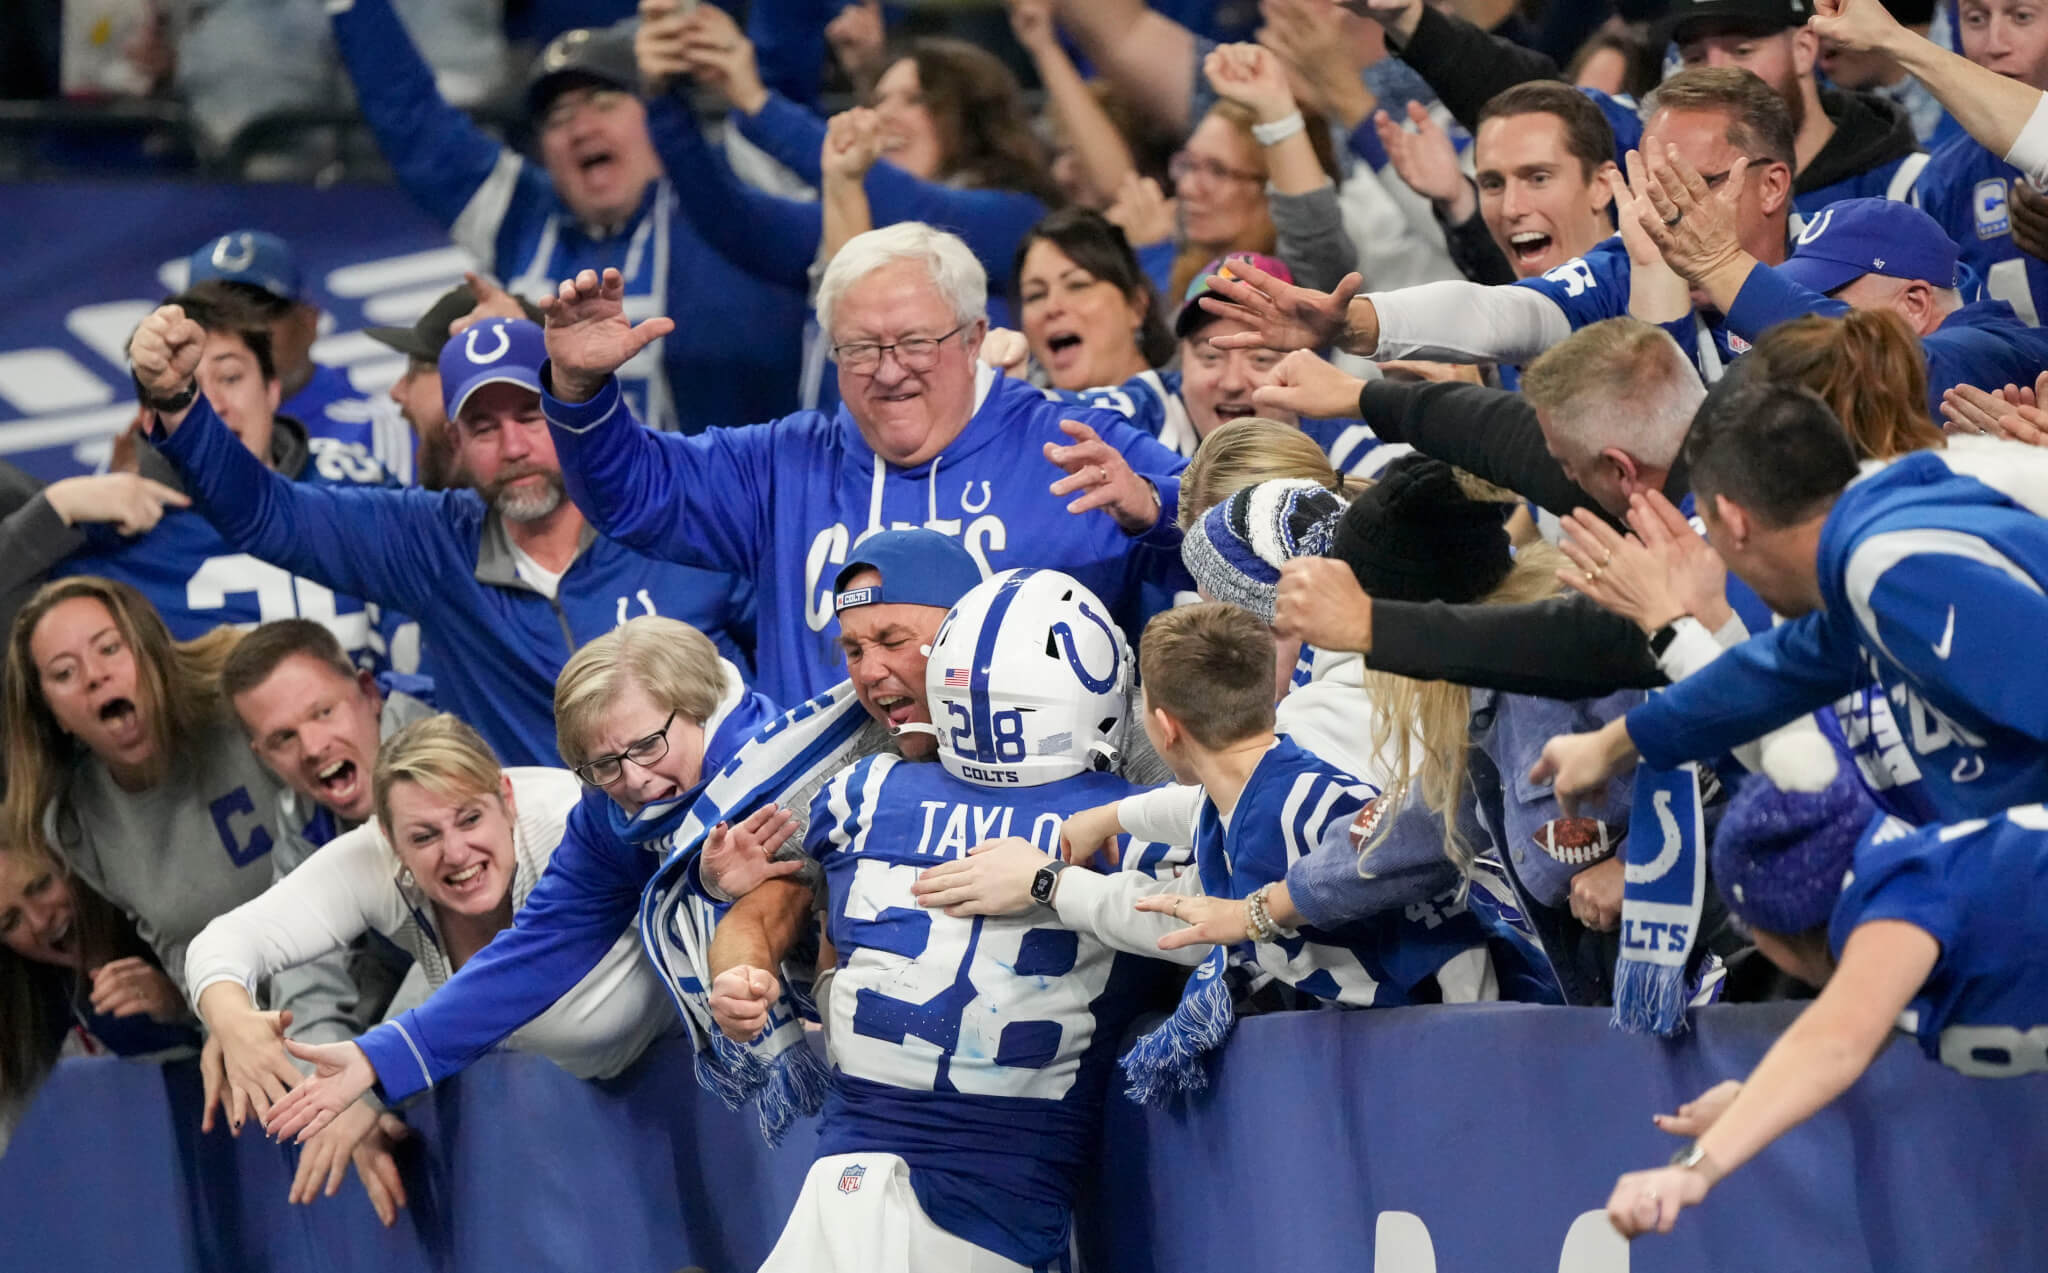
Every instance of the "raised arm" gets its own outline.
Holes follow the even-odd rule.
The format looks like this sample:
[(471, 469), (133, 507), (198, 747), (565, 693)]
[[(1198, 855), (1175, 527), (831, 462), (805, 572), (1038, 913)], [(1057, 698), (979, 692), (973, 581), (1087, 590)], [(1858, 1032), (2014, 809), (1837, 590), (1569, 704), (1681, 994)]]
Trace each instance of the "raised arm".
[(1140, 0), (1055, 0), (1055, 11), (1061, 28), (1075, 39), (1085, 56), (1135, 107), (1172, 136), (1185, 135), (1197, 121), (1189, 117), (1195, 85), (1197, 42), (1193, 32)]
[(543, 404), (570, 495), (599, 532), (652, 556), (753, 578), (768, 539), (772, 497), (774, 426), (713, 429), (695, 437), (653, 432), (639, 425), (612, 375), (643, 346), (674, 329), (668, 318), (648, 319), (635, 328), (625, 317), (621, 274), (608, 268), (602, 277), (588, 270), (561, 284), (558, 294), (543, 301), (549, 362), (543, 367)]
[(546, 176), (479, 129), (469, 117), (440, 97), (432, 70), (420, 56), (388, 0), (327, 0), (334, 39), (355, 91), (358, 105), (402, 187), (435, 218), (451, 228), (457, 242), (488, 262), (498, 260), (497, 240), (507, 221), (524, 207), (552, 206), (554, 197)]
[(1355, 0), (1350, 7), (1362, 9), (1386, 26), (1389, 44), (1432, 88), (1452, 115), (1468, 129), (1474, 129), (1481, 108), (1495, 94), (1520, 82), (1559, 78), (1556, 64), (1546, 55), (1493, 34), (1464, 19), (1418, 0), (1392, 4)]
[[(1968, 133), (1990, 151), (2032, 174), (2048, 175), (2048, 122), (2034, 118), (2042, 113), (2044, 96), (2039, 89), (1978, 65), (1902, 26), (1878, 0), (1817, 0), (1808, 27), (1823, 39), (1852, 50), (1883, 52), (1922, 83)], [(2014, 153), (2024, 137), (2029, 141), (2028, 154)]]
[(867, 176), (880, 157), (882, 146), (880, 123), (873, 109), (855, 108), (835, 115), (828, 125), (822, 159), (822, 183), (820, 189), (824, 228), (817, 254), (819, 262), (829, 262), (849, 240), (873, 228), (875, 224), (865, 185)]
[(1061, 43), (1054, 17), (1052, 0), (1008, 0), (1011, 29), (1018, 42), (1031, 57), (1046, 95), (1048, 108), (1057, 120), (1088, 185), (1100, 192), (1115, 193), (1137, 173), (1130, 147)]

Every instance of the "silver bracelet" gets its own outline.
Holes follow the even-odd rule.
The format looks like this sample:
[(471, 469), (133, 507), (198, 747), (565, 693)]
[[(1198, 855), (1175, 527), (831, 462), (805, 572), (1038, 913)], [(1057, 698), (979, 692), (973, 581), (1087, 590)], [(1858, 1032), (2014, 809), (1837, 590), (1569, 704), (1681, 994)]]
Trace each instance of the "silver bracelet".
[(1305, 130), (1305, 118), (1298, 109), (1288, 116), (1270, 123), (1254, 123), (1250, 128), (1257, 142), (1264, 147), (1271, 147)]

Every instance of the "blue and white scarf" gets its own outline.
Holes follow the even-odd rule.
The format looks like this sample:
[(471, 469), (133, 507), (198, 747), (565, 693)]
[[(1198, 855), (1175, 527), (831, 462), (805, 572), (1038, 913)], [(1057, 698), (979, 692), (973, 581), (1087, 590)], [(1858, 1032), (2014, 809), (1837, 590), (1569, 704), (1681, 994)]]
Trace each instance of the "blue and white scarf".
[(1140, 1104), (1162, 1104), (1176, 1094), (1200, 1091), (1208, 1085), (1207, 1055), (1226, 1041), (1235, 1026), (1235, 1013), (1225, 976), (1231, 949), (1217, 945), (1193, 971), (1172, 1014), (1162, 1024), (1140, 1037), (1120, 1062), (1127, 1081), (1126, 1096)]
[(641, 842), (667, 837), (668, 855), (642, 895), (640, 926), (644, 948), (671, 991), (697, 1053), (696, 1074), (699, 1082), (735, 1110), (758, 1095), (760, 1128), (768, 1143), (776, 1145), (796, 1118), (818, 1112), (829, 1087), (829, 1071), (807, 1043), (804, 1021), (820, 1016), (808, 993), (810, 968), (783, 967), (783, 993), (761, 1034), (744, 1044), (734, 1043), (719, 1030), (709, 1009), (711, 939), (726, 906), (712, 900), (697, 883), (697, 862), (708, 833), (722, 821), (736, 821), (769, 803), (789, 803), (802, 822), (808, 815), (808, 793), (873, 746), (861, 733), (872, 721), (848, 681), (780, 716), (749, 740), (694, 798), (645, 807), (620, 833)]
[(1621, 918), (1621, 950), (1614, 979), (1614, 1025), (1623, 1030), (1669, 1037), (1683, 1031), (1689, 996), (1686, 971), (1697, 937), (1706, 891), (1706, 854), (1698, 765), (1689, 762), (1669, 771), (1637, 766), (1629, 834), (1624, 845), (1624, 894)]

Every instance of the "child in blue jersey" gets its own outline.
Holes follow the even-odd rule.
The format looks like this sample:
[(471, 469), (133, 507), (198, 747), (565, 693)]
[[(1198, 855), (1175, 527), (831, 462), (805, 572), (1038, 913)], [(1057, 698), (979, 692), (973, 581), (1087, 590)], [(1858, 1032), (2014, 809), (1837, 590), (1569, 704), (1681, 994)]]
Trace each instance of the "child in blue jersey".
[(1073, 1198), (1093, 1145), (1116, 1046), (1139, 1004), (1148, 965), (1062, 923), (1054, 908), (1061, 874), (1049, 863), (1034, 896), (1004, 915), (960, 916), (922, 909), (913, 887), (929, 865), (962, 860), (976, 845), (1010, 835), (1054, 851), (1065, 817), (1133, 790), (1110, 770), (1130, 672), (1126, 645), (1098, 599), (1069, 575), (1025, 569), (998, 574), (970, 591), (946, 618), (933, 645), (925, 676), (940, 764), (922, 764), (881, 753), (840, 772), (815, 798), (804, 848), (822, 864), (830, 895), (826, 925), (838, 966), (821, 1001), (833, 1074), (819, 1135), (819, 1157), (764, 1273), (898, 1273), (937, 1269), (1018, 1270), (1064, 1266)]
[(1559, 795), (1573, 800), (1640, 755), (1658, 768), (1716, 755), (1855, 691), (1869, 691), (1861, 703), (1890, 702), (1884, 717), (1843, 720), (1849, 743), (1861, 753), (1876, 738), (1881, 755), (1858, 757), (1874, 795), (1886, 809), (1918, 825), (1983, 815), (2048, 794), (2048, 686), (2037, 662), (2012, 657), (2048, 619), (2048, 521), (2042, 518), (2048, 458), (2020, 443), (1955, 439), (1947, 450), (1915, 452), (1859, 474), (1852, 444), (1828, 406), (1807, 390), (1751, 383), (1746, 374), (1710, 393), (1685, 444), (1698, 510), (1710, 540), (1733, 572), (1790, 621), (1735, 646), (1702, 670), (1596, 733), (1552, 738), (1533, 777), (1554, 777)]
[(1147, 583), (1179, 584), (1174, 506), (1182, 460), (1112, 413), (1065, 410), (1031, 386), (978, 369), (974, 356), (986, 329), (986, 278), (961, 238), (920, 223), (900, 223), (855, 236), (835, 255), (819, 286), (819, 318), (836, 345), (842, 403), (835, 416), (805, 411), (771, 422), (684, 438), (641, 429), (621, 400), (612, 372), (667, 326), (664, 319), (629, 325), (615, 272), (567, 280), (548, 308), (547, 414), (570, 494), (602, 532), (654, 557), (734, 572), (757, 583), (760, 679), (788, 701), (816, 695), (842, 679), (831, 579), (855, 542), (881, 529), (922, 526), (959, 539), (986, 572), (1024, 565), (1066, 570), (1104, 599), (1122, 620), (1145, 612)]
[(1698, 1204), (1718, 1181), (1851, 1087), (1898, 1028), (1913, 1035), (1926, 1056), (1971, 1077), (2010, 1077), (2048, 1070), (2048, 807), (2020, 806), (1982, 819), (1915, 830), (1896, 818), (1871, 819), (1869, 804), (1846, 769), (1820, 794), (1788, 794), (1757, 778), (1744, 787), (1719, 828), (1711, 870), (1731, 908), (1750, 929), (1759, 949), (1787, 973), (1821, 989), (1819, 996), (1783, 1034), (1745, 1081), (1722, 1083), (1657, 1124), (1670, 1133), (1697, 1138), (1670, 1166), (1622, 1176), (1608, 1204), (1609, 1217), (1624, 1235), (1670, 1230), (1682, 1207)]

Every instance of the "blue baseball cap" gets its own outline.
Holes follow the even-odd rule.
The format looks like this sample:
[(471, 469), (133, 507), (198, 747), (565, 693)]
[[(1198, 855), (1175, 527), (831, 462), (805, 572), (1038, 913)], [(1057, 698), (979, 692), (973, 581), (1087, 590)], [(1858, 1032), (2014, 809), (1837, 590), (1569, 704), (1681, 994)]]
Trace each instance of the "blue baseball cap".
[(1938, 222), (1921, 210), (1903, 202), (1873, 197), (1845, 200), (1827, 206), (1809, 219), (1795, 242), (1792, 256), (1779, 269), (1783, 274), (1810, 289), (1826, 295), (1872, 272), (1896, 279), (1925, 281), (1939, 288), (1958, 287), (1958, 247)]
[[(910, 604), (950, 609), (983, 579), (980, 568), (959, 540), (932, 530), (913, 528), (884, 531), (861, 541), (834, 579), (834, 613), (871, 604)], [(872, 568), (882, 577), (879, 585), (848, 590), (844, 586), (857, 572)]]
[(547, 357), (542, 327), (526, 319), (490, 318), (447, 340), (438, 359), (446, 416), (453, 421), (468, 398), (485, 385), (508, 382), (541, 393), (540, 369)]
[(236, 230), (210, 241), (195, 251), (189, 259), (188, 284), (215, 279), (252, 285), (282, 299), (295, 301), (301, 298), (303, 280), (295, 256), (283, 239), (267, 232), (252, 230)]

